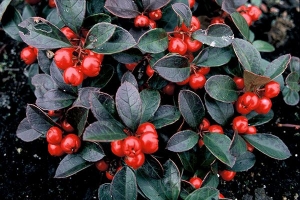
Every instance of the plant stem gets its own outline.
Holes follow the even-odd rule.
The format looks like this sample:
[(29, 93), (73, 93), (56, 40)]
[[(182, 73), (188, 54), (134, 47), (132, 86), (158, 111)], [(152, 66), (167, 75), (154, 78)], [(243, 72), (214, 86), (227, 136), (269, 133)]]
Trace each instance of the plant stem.
[(297, 129), (300, 129), (300, 125), (292, 124), (282, 124), (278, 123), (277, 126), (280, 127), (289, 127)]

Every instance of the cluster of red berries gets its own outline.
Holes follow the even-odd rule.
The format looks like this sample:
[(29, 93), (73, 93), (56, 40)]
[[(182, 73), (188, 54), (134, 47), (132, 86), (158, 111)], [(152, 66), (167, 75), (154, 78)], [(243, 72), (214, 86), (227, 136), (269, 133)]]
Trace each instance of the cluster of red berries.
[(121, 157), (125, 157), (124, 161), (125, 161), (126, 164), (134, 169), (136, 169), (140, 167), (144, 164), (145, 159), (145, 155), (143, 154), (150, 154), (155, 153), (158, 149), (158, 135), (155, 127), (152, 123), (148, 122), (147, 122), (140, 124), (136, 131), (135, 136), (129, 136), (122, 140), (118, 140), (111, 142), (111, 150), (116, 156)]
[(22, 60), (28, 65), (32, 64), (37, 60), (38, 50), (37, 48), (30, 46), (26, 46), (28, 47), (23, 48), (20, 54), (20, 56), (21, 60)]
[(97, 76), (100, 72), (102, 63), (104, 56), (103, 54), (99, 54), (87, 49), (82, 48), (81, 46), (85, 39), (80, 37), (68, 27), (63, 27), (61, 30), (74, 46), (69, 48), (62, 48), (57, 50), (54, 55), (54, 61), (58, 68), (64, 71), (63, 76), (64, 82), (73, 86), (77, 86), (81, 84), (83, 80), (87, 77), (93, 77)]
[(162, 18), (162, 13), (161, 9), (157, 9), (157, 10), (150, 11), (148, 14), (148, 16), (143, 13), (135, 17), (134, 22), (134, 26), (138, 28), (144, 28), (149, 27), (153, 29), (157, 27), (156, 22)]
[(249, 27), (250, 26), (251, 26), (253, 22), (257, 21), (260, 17), (262, 13), (262, 12), (259, 7), (258, 7), (254, 5), (243, 5), (238, 8), (237, 9), (238, 12), (243, 16), (246, 21)]

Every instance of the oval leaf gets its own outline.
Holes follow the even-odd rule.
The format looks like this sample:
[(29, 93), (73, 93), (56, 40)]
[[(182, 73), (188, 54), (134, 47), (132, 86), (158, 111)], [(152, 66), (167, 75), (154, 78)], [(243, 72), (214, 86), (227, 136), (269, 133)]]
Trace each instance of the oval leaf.
[(23, 29), (19, 27), (18, 24), (22, 22), (22, 17), (18, 10), (14, 7), (12, 6), (8, 6), (4, 14), (1, 22), (3, 30), (13, 39), (18, 41), (22, 42), (22, 40), (19, 34), (19, 31)]
[(92, 142), (84, 142), (83, 147), (79, 153), (84, 160), (91, 162), (95, 162), (101, 160), (103, 157), (104, 159), (105, 154), (103, 150), (100, 145)]
[(267, 67), (264, 73), (264, 76), (271, 77), (269, 78), (274, 79), (283, 73), (287, 67), (291, 59), (291, 55), (289, 54), (285, 54), (287, 55), (283, 55), (272, 61)]
[(260, 40), (256, 40), (254, 41), (253, 41), (252, 45), (253, 43), (253, 45), (258, 51), (263, 52), (273, 52), (275, 49), (275, 47), (271, 44), (265, 41)]
[(168, 47), (168, 35), (164, 29), (160, 28), (154, 28), (156, 29), (152, 29), (143, 34), (139, 39), (138, 44), (139, 49), (140, 49), (143, 51), (150, 53), (159, 53), (165, 51)]
[(34, 87), (35, 88), (34, 93), (37, 98), (42, 98), (46, 92), (52, 89), (58, 88), (57, 87), (53, 80), (51, 76), (44, 74), (38, 74), (33, 77), (32, 78), (31, 82)]
[(248, 151), (245, 152), (245, 153), (237, 157), (236, 161), (232, 168), (230, 169), (236, 172), (239, 172), (246, 171), (252, 168), (254, 165), (256, 161), (256, 158), (254, 154)]
[(83, 131), (85, 128), (87, 121), (89, 110), (88, 108), (80, 106), (74, 106), (70, 108), (69, 108), (66, 113), (65, 115), (68, 122), (69, 123), (74, 127), (77, 132), (77, 133), (79, 136), (82, 135)]
[(171, 137), (168, 141), (168, 142), (165, 148), (173, 152), (183, 152), (188, 150), (192, 148), (197, 144), (199, 139), (199, 135), (196, 132), (188, 130), (184, 130), (186, 131), (182, 131), (178, 132)]
[(32, 128), (27, 118), (24, 118), (20, 123), (17, 128), (16, 133), (17, 137), (26, 142), (30, 142), (35, 140), (39, 138), (42, 134)]
[(105, 5), (104, 7), (110, 12), (114, 15), (124, 18), (134, 18), (138, 15), (140, 14), (138, 10), (138, 8), (134, 1), (128, 0), (106, 0)]
[(104, 183), (100, 185), (98, 189), (98, 199), (101, 200), (112, 200), (112, 196), (110, 192), (110, 190), (111, 184), (109, 183)]
[(238, 12), (234, 12), (230, 14), (231, 17), (235, 25), (239, 30), (242, 35), (247, 39), (249, 40), (250, 35), (250, 31), (249, 26), (246, 21), (244, 17)]
[(186, 200), (203, 200), (214, 199), (218, 199), (219, 192), (216, 188), (206, 187), (202, 187), (204, 188), (200, 188), (194, 191), (188, 195), (185, 199)]
[(177, 107), (170, 105), (161, 105), (155, 113), (153, 117), (148, 121), (152, 123), (153, 123), (157, 129), (161, 128), (174, 123), (180, 118), (180, 113)]
[(152, 118), (159, 107), (161, 99), (160, 98), (160, 94), (157, 90), (145, 89), (141, 91), (140, 95), (142, 103), (142, 114), (140, 124), (146, 122), (151, 118)]
[(284, 98), (283, 98), (286, 104), (293, 106), (297, 105), (299, 103), (300, 97), (298, 92), (296, 91), (294, 91), (287, 87), (286, 86), (282, 92)]
[(171, 1), (169, 0), (142, 0), (143, 6), (145, 10), (146, 12), (146, 10), (150, 11), (157, 10), (157, 9), (161, 8), (166, 5)]
[(179, 15), (183, 22), (187, 27), (190, 27), (192, 15), (192, 12), (189, 6), (183, 3), (176, 3), (172, 4), (173, 11), (174, 10), (177, 14), (178, 15)]
[(266, 114), (259, 114), (253, 111), (246, 115), (246, 116), (248, 120), (249, 125), (256, 126), (262, 125), (269, 122), (269, 121), (273, 119), (274, 115), (274, 114), (273, 110), (271, 110)]

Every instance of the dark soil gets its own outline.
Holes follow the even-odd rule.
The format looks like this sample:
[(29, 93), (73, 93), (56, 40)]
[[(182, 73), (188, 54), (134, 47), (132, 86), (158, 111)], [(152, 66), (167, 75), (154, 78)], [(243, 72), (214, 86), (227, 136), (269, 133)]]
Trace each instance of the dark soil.
[[(97, 189), (100, 183), (101, 175), (93, 166), (69, 178), (63, 179), (53, 179), (54, 173), (61, 159), (52, 157), (48, 154), (46, 140), (38, 140), (28, 143), (21, 140), (16, 137), (17, 126), (24, 117), (27, 103), (34, 103), (35, 98), (24, 74), (25, 64), (19, 60), (19, 52), (25, 45), (12, 40), (0, 29), (0, 114), (0, 197), (7, 200), (28, 199), (34, 200), (43, 199), (97, 199)], [(258, 127), (259, 132), (268, 132), (280, 137), (290, 150), (292, 156), (286, 160), (280, 161), (270, 158), (258, 151), (254, 152), (257, 158), (255, 166), (248, 171), (238, 173), (233, 181), (228, 182), (222, 181), (218, 187), (223, 195), (228, 198), (237, 199), (282, 199), (291, 200), (298, 199), (300, 194), (300, 146), (300, 131), (293, 128), (278, 128), (276, 123), (300, 124), (300, 106), (289, 106), (284, 103), (281, 95), (273, 100), (274, 119), (268, 124)], [(262, 57), (270, 61), (282, 54), (290, 53), (294, 56), (300, 57), (300, 26), (299, 1), (286, 1), (282, 4), (272, 4), (268, 2), (268, 11), (277, 8), (279, 12), (267, 13), (250, 28), (255, 32), (256, 38), (268, 41), (268, 33), (271, 29), (272, 22), (285, 11), (292, 20), (295, 26), (284, 33), (283, 43), (279, 40), (269, 40), (278, 47), (275, 52), (262, 54)]]

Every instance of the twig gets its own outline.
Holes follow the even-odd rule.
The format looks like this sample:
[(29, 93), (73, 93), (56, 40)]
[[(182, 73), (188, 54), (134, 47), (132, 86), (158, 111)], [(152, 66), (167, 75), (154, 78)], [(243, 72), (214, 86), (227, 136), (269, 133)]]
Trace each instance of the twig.
[(289, 127), (297, 129), (300, 129), (300, 125), (292, 124), (282, 124), (278, 123), (277, 126), (280, 127)]

